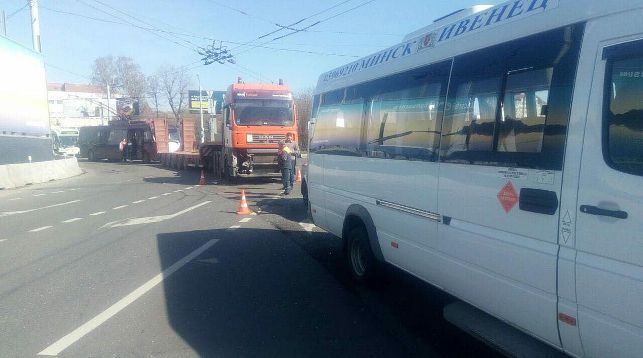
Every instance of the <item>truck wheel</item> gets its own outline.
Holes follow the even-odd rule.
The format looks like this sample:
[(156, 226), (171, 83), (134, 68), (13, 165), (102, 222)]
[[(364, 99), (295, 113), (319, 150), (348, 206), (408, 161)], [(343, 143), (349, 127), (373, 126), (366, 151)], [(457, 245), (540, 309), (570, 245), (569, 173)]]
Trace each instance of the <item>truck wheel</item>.
[(95, 154), (93, 150), (89, 150), (91, 151), (88, 151), (88, 160), (94, 162), (92, 161), (96, 161), (96, 159)]
[(149, 164), (150, 162), (150, 157), (148, 153), (146, 152), (144, 152), (142, 156), (143, 157), (143, 161), (145, 164)]
[(352, 280), (356, 283), (370, 283), (376, 275), (377, 267), (378, 263), (371, 249), (367, 232), (363, 226), (356, 226), (349, 231), (345, 240), (345, 257)]

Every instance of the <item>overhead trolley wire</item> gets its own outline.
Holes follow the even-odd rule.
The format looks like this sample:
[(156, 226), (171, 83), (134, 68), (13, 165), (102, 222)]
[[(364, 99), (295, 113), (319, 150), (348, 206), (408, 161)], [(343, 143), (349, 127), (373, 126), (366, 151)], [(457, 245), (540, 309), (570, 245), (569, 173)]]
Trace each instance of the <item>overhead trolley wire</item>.
[(27, 2), (27, 3), (18, 9), (14, 11), (6, 16), (6, 20), (8, 20), (19, 13), (24, 10), (29, 6), (29, 2)]
[(156, 32), (127, 20), (124, 19), (114, 14), (88, 3), (83, 0), (75, 0), (78, 2), (93, 9), (102, 13), (120, 20), (126, 23), (131, 26), (135, 27), (148, 32), (160, 38), (190, 50), (196, 52), (197, 49), (171, 39), (161, 35)]

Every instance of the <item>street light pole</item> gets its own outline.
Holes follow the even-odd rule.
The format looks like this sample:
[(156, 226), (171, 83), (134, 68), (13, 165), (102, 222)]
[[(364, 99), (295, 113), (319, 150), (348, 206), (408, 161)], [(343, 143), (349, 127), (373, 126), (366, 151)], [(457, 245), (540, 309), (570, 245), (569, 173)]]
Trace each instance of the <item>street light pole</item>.
[(199, 75), (197, 73), (197, 77), (199, 86), (199, 99), (200, 119), (200, 128), (201, 126), (200, 133), (200, 137), (201, 143), (204, 143), (204, 139), (205, 134), (204, 127), (203, 110), (202, 105), (203, 102), (202, 97), (202, 91), (200, 79)]

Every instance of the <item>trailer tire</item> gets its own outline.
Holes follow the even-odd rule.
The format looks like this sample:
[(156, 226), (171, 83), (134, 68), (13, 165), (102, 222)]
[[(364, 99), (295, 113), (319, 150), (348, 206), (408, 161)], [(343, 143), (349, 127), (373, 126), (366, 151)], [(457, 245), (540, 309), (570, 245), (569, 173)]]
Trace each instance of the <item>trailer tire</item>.
[(88, 160), (94, 162), (96, 161), (95, 152), (93, 150), (89, 150), (88, 153)]

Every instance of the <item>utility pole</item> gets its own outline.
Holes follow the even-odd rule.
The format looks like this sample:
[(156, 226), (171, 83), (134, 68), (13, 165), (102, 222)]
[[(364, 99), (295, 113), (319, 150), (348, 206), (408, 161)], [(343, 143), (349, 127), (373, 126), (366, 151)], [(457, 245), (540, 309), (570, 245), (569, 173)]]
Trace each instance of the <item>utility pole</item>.
[(29, 4), (31, 9), (32, 36), (33, 46), (34, 50), (41, 54), (40, 28), (39, 23), (38, 0), (29, 0)]
[(204, 127), (203, 110), (202, 103), (203, 103), (202, 98), (202, 91), (200, 79), (199, 75), (197, 73), (197, 77), (199, 85), (199, 99), (200, 119), (200, 125), (201, 127), (200, 131), (201, 143), (204, 143), (204, 139), (205, 134)]
[(6, 30), (6, 18), (4, 10), (0, 10), (0, 19), (1, 25), (0, 27), (1, 35), (5, 36), (7, 35)]
[(107, 83), (107, 107), (108, 121), (108, 125), (111, 120), (111, 113), (110, 106), (111, 98), (110, 85), (111, 84)]

